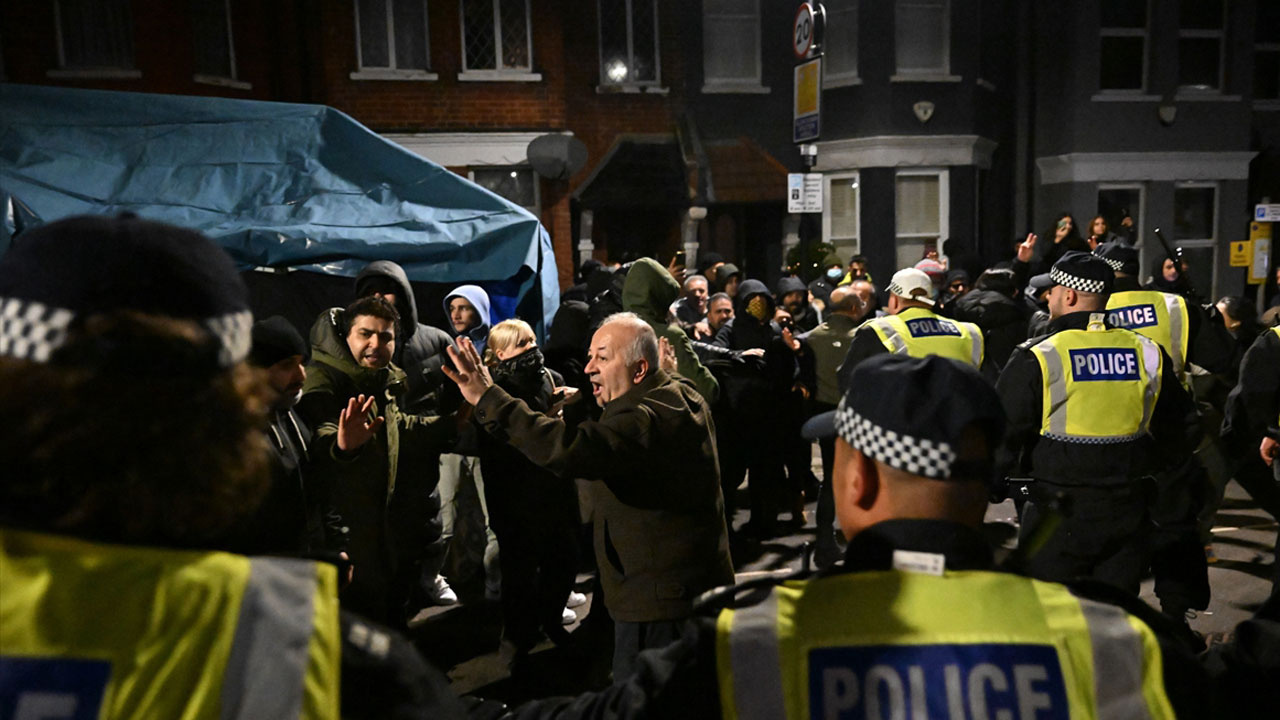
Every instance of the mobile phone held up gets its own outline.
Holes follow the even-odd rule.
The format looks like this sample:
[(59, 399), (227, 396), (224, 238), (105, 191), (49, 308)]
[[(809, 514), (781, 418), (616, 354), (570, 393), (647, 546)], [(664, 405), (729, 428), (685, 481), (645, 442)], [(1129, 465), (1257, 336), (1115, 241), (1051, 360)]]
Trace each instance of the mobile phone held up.
[(686, 264), (686, 254), (684, 250), (679, 250), (675, 255), (672, 262), (673, 265), (679, 267), (684, 267)]

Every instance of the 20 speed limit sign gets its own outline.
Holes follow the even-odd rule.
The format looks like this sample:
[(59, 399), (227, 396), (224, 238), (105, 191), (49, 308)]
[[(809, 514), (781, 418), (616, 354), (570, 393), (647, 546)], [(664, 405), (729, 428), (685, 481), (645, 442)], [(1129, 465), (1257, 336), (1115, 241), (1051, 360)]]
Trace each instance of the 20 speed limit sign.
[(795, 55), (798, 59), (805, 59), (813, 48), (815, 36), (814, 7), (806, 1), (800, 5), (797, 11), (793, 27), (793, 48)]

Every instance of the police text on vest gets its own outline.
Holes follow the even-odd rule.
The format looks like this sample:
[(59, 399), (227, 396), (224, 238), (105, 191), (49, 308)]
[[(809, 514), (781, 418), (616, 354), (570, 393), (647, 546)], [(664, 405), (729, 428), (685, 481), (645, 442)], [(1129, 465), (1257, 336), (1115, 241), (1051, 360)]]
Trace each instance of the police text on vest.
[(1125, 348), (1091, 348), (1069, 350), (1072, 378), (1076, 381), (1111, 381), (1140, 380), (1137, 350)]

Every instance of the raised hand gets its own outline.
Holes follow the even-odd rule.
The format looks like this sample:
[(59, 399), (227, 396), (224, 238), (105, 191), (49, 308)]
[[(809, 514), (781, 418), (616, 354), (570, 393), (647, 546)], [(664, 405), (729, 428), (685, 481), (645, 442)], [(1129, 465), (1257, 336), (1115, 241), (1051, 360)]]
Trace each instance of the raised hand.
[(347, 406), (340, 413), (337, 436), (338, 447), (345, 452), (350, 452), (359, 448), (375, 435), (385, 422), (385, 418), (380, 416), (370, 419), (369, 416), (375, 401), (374, 396), (360, 395), (349, 399)]
[(484, 394), (493, 383), (489, 373), (473, 343), (468, 338), (459, 337), (455, 346), (450, 346), (446, 349), (455, 367), (443, 367), (442, 369), (446, 376), (457, 384), (465, 400), (472, 405), (476, 405)]
[(1034, 248), (1038, 239), (1037, 235), (1033, 233), (1029, 233), (1024, 241), (1018, 245), (1016, 257), (1019, 262), (1028, 263), (1032, 260)]
[(660, 366), (662, 370), (668, 373), (673, 373), (677, 371), (678, 364), (674, 348), (665, 337), (659, 338), (659, 346)]

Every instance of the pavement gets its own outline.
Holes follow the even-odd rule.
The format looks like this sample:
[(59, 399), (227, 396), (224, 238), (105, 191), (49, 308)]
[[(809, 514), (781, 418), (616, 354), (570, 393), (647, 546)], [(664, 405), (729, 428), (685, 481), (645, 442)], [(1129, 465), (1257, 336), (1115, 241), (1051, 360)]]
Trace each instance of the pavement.
[[(578, 620), (570, 626), (571, 640), (559, 648), (546, 640), (527, 656), (517, 659), (502, 647), (500, 610), (496, 602), (484, 599), (482, 588), (454, 585), (463, 601), (457, 606), (427, 610), (427, 621), (411, 634), (418, 647), (435, 666), (446, 672), (455, 692), (515, 704), (532, 698), (575, 694), (608, 686), (613, 629), (603, 608), (595, 608), (591, 574), (579, 574), (576, 589), (588, 595), (588, 604), (576, 609)], [(1213, 549), (1217, 559), (1209, 565), (1212, 599), (1208, 608), (1188, 618), (1191, 627), (1213, 644), (1228, 641), (1235, 626), (1253, 614), (1270, 592), (1277, 527), (1271, 517), (1257, 508), (1241, 488), (1231, 482), (1213, 528)], [(755, 544), (734, 547), (738, 582), (768, 575), (783, 576), (799, 571), (804, 560), (805, 547), (815, 539), (815, 502), (806, 503), (803, 522), (780, 523), (783, 535)], [(1012, 548), (1017, 534), (1016, 514), (1011, 500), (989, 508), (983, 529), (1001, 557)], [(1158, 608), (1150, 578), (1142, 586), (1142, 599)], [(746, 510), (738, 511), (735, 527), (747, 521)], [(747, 505), (742, 490), (738, 508)], [(591, 557), (589, 546), (583, 556), (588, 563)]]

